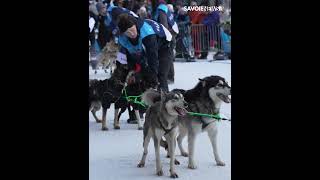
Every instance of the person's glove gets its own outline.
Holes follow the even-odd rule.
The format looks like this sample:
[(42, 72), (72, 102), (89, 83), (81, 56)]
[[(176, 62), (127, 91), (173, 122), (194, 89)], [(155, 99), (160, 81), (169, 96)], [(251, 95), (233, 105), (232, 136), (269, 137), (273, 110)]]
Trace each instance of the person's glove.
[(135, 73), (139, 73), (141, 70), (141, 65), (137, 63), (136, 62), (135, 67), (134, 69)]
[(130, 76), (128, 80), (128, 85), (133, 84), (134, 84), (136, 80), (135, 81), (135, 76)]

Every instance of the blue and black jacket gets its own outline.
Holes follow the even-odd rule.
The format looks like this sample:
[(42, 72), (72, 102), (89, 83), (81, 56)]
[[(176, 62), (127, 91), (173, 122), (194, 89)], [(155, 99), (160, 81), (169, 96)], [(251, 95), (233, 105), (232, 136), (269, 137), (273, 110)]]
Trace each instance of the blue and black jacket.
[(142, 65), (142, 68), (148, 68), (152, 73), (158, 74), (158, 70), (159, 64), (158, 54), (159, 50), (166, 49), (164, 48), (169, 48), (169, 42), (171, 41), (172, 37), (171, 33), (161, 24), (149, 19), (141, 20), (139, 18), (136, 24), (138, 35), (134, 42), (132, 39), (131, 39), (124, 35), (119, 35), (119, 43), (126, 51), (128, 62), (129, 67), (133, 67), (137, 63)]
[(174, 19), (174, 14), (171, 13), (166, 5), (162, 3), (160, 3), (157, 8), (154, 16), (153, 19), (158, 22), (162, 24), (171, 31), (172, 31), (177, 34), (179, 33), (179, 30), (177, 24)]

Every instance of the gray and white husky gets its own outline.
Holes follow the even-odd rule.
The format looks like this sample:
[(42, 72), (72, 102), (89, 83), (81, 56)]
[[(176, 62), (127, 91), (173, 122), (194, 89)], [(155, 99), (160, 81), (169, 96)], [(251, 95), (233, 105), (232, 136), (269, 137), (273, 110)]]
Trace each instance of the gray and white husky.
[(170, 158), (170, 177), (177, 178), (178, 176), (175, 170), (174, 164), (178, 164), (178, 161), (176, 161), (175, 156), (176, 139), (178, 127), (178, 116), (182, 116), (186, 115), (186, 109), (187, 105), (182, 94), (177, 92), (171, 92), (167, 93), (162, 91), (160, 93), (154, 90), (150, 89), (143, 94), (142, 99), (149, 107), (146, 112), (144, 127), (143, 131), (144, 137), (143, 144), (144, 150), (142, 158), (137, 167), (144, 167), (146, 158), (148, 151), (148, 145), (152, 136), (155, 148), (156, 162), (156, 173), (159, 177), (163, 175), (162, 167), (160, 161), (160, 142), (163, 136), (165, 137), (168, 144), (168, 151)]
[[(225, 79), (219, 76), (209, 76), (202, 79), (199, 79), (199, 83), (192, 89), (185, 91), (186, 90), (176, 89), (172, 91), (177, 91), (183, 94), (185, 99), (188, 103), (187, 111), (207, 114), (219, 114), (222, 102), (227, 103), (231, 103), (231, 99), (229, 98), (229, 94), (231, 97), (231, 88), (225, 80)], [(216, 119), (200, 116), (193, 116), (189, 115), (183, 116), (179, 116), (179, 134), (177, 139), (179, 148), (182, 156), (189, 157), (188, 168), (193, 169), (197, 168), (194, 158), (196, 136), (202, 132), (207, 132), (212, 145), (214, 157), (216, 162), (218, 166), (225, 166), (225, 163), (221, 159), (218, 152), (217, 141), (217, 135), (218, 131)], [(182, 142), (183, 138), (187, 135), (188, 137), (188, 153), (183, 149)]]

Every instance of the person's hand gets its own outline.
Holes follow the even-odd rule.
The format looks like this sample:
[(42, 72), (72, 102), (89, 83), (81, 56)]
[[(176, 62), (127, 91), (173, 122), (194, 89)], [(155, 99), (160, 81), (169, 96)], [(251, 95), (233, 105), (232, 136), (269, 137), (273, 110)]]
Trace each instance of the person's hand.
[(130, 76), (128, 80), (128, 84), (132, 84), (135, 83), (135, 77), (134, 76)]

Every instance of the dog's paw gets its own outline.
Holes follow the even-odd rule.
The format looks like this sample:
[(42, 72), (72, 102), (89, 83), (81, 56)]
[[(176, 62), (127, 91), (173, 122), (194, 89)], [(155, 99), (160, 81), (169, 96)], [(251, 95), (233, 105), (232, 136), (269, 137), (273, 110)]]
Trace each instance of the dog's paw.
[(186, 152), (182, 152), (181, 155), (185, 157), (188, 157), (188, 153)]
[(138, 127), (138, 130), (143, 130), (143, 127)]
[(161, 170), (156, 173), (158, 176), (163, 176), (163, 171)]
[(96, 123), (102, 123), (102, 120), (96, 119)]
[(145, 163), (141, 163), (141, 162), (136, 166), (139, 168), (141, 168), (145, 166)]
[(102, 127), (102, 131), (107, 131), (110, 130), (106, 127)]
[(176, 158), (174, 162), (175, 164), (176, 165), (180, 165), (180, 163)]
[(120, 129), (120, 126), (119, 125), (115, 125), (114, 128), (115, 129)]
[(189, 164), (188, 167), (190, 169), (196, 169), (198, 167), (194, 164)]
[(174, 172), (172, 172), (170, 176), (172, 178), (178, 178), (178, 175)]
[(226, 164), (225, 163), (221, 161), (217, 161), (217, 166), (225, 166)]

